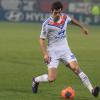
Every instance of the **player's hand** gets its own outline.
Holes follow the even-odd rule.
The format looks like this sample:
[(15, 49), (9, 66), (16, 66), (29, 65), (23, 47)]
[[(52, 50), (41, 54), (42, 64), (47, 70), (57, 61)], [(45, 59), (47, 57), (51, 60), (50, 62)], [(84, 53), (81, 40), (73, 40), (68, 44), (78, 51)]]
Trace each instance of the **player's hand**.
[(45, 53), (44, 58), (45, 63), (49, 64), (51, 60), (51, 56), (50, 58), (48, 54), (46, 54)]
[(82, 29), (85, 35), (88, 35), (89, 34), (88, 30), (84, 27)]

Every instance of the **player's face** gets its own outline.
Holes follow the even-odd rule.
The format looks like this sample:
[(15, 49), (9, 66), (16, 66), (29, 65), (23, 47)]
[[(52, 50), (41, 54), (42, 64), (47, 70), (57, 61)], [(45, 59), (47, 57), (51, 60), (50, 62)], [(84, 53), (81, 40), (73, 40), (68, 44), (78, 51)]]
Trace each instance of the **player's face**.
[(57, 10), (54, 9), (52, 12), (52, 16), (54, 19), (54, 21), (58, 21), (60, 17), (62, 9), (61, 11), (61, 9)]

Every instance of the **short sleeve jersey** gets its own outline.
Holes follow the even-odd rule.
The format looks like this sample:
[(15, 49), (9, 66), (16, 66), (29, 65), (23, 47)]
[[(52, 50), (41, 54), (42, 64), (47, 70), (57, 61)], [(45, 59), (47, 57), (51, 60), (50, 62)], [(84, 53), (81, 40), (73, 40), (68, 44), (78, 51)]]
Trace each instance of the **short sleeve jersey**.
[(48, 48), (51, 48), (54, 47), (52, 48), (64, 46), (68, 48), (69, 48), (67, 41), (67, 35), (66, 37), (67, 31), (67, 27), (68, 23), (72, 20), (71, 19), (67, 14), (64, 14), (62, 13), (58, 22), (54, 22), (52, 17), (51, 16), (42, 24), (41, 35), (40, 33), (40, 38), (45, 39), (49, 40), (48, 41)]

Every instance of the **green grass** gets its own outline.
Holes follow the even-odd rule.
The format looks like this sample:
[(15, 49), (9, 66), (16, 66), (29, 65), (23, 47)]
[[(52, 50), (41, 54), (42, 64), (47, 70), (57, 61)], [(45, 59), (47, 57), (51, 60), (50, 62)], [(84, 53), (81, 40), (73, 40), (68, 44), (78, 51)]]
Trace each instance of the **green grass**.
[[(47, 68), (43, 61), (39, 45), (39, 40), (38, 42), (41, 26), (40, 24), (33, 24), (27, 23), (29, 24), (21, 23), (23, 24), (17, 23), (9, 23), (3, 22), (1, 23), (0, 24), (0, 100), (63, 100), (60, 95), (60, 91), (65, 87), (67, 86), (71, 86), (75, 89), (76, 97), (75, 95), (75, 100), (100, 100), (100, 96), (96, 99), (92, 96), (86, 88), (82, 85), (80, 81), (69, 69), (64, 67), (64, 65), (60, 64), (58, 68), (58, 75), (57, 80), (53, 83), (50, 84), (46, 83), (42, 83), (40, 84), (38, 94), (33, 94), (31, 90), (31, 86), (32, 76), (35, 76), (40, 75), (47, 72)], [(90, 35), (86, 37), (86, 36), (82, 35), (80, 31), (77, 27), (69, 26), (68, 29), (68, 38), (69, 44), (72, 50), (75, 54), (78, 60), (81, 67), (88, 76), (94, 86), (96, 85), (100, 85), (100, 26), (87, 26), (88, 30), (89, 28)]]

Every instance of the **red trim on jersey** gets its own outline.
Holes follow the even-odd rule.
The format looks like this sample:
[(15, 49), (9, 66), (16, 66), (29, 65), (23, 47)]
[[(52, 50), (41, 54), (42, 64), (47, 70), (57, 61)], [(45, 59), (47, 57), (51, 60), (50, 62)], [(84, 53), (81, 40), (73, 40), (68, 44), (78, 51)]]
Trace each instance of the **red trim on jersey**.
[(50, 25), (59, 26), (64, 24), (67, 17), (66, 15), (62, 15), (60, 19), (62, 20), (59, 22), (55, 22), (51, 20), (49, 23)]

